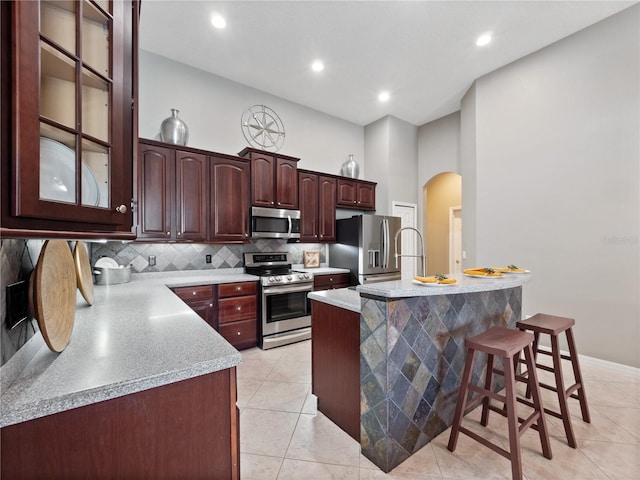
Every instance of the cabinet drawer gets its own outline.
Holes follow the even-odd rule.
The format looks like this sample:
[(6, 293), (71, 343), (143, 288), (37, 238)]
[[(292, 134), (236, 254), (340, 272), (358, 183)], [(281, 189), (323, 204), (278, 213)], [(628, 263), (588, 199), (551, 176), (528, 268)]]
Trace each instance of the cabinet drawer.
[(237, 296), (248, 295), (255, 295), (257, 290), (257, 282), (241, 282), (237, 283), (220, 284), (218, 287), (219, 295), (220, 298)]
[(212, 285), (201, 285), (203, 286), (180, 287), (174, 288), (173, 291), (182, 299), (187, 302), (191, 300), (205, 300), (213, 298), (213, 289)]
[(218, 305), (218, 321), (220, 325), (241, 320), (254, 319), (256, 318), (256, 296), (245, 296), (243, 297), (239, 297), (220, 299)]
[(219, 333), (230, 343), (234, 346), (246, 348), (254, 346), (257, 344), (257, 322), (254, 320), (247, 320), (245, 321), (232, 323), (219, 326)]
[(349, 273), (340, 273), (336, 274), (314, 275), (314, 290), (321, 290), (335, 288), (344, 288), (349, 286)]

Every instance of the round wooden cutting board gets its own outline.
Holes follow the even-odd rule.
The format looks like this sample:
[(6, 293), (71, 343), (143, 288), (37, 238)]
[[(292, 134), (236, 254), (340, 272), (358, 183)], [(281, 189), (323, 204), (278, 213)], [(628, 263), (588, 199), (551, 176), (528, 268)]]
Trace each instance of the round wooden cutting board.
[(87, 251), (86, 247), (83, 242), (78, 241), (76, 244), (73, 255), (77, 280), (77, 286), (83, 297), (89, 305), (93, 304), (94, 299), (93, 278)]
[(73, 258), (68, 243), (63, 240), (49, 240), (44, 243), (36, 268), (33, 289), (33, 293), (35, 316), (44, 339), (48, 347), (55, 352), (61, 352), (68, 345), (71, 335), (75, 318), (77, 281)]

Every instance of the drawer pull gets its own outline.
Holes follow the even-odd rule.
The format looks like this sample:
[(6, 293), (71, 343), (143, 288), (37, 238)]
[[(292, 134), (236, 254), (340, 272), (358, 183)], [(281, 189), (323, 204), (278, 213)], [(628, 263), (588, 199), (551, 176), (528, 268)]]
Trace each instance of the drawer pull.
[(242, 290), (242, 287), (240, 286), (236, 286), (236, 291), (238, 291), (238, 292)]
[(241, 334), (240, 330), (239, 332), (238, 330), (237, 335), (240, 336)]
[(237, 306), (236, 310), (239, 312), (240, 310), (241, 312), (241, 306)]
[(193, 291), (192, 294), (193, 295), (195, 296), (197, 293), (196, 291)]

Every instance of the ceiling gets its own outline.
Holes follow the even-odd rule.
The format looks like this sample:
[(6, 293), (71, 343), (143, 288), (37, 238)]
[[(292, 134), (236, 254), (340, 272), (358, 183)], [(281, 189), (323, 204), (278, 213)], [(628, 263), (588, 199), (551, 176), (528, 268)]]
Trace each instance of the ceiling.
[[(422, 125), (459, 109), (461, 98), (475, 79), (618, 12), (637, 2), (625, 1), (235, 1), (187, 1), (143, 0), (141, 13), (140, 48), (328, 114), (363, 126), (389, 114), (416, 125)], [(228, 25), (219, 31), (211, 26), (210, 18), (214, 11), (223, 15)], [(493, 40), (487, 47), (477, 47), (474, 40), (484, 32), (493, 32)], [(317, 74), (309, 67), (316, 58), (325, 63), (325, 70)], [(383, 103), (376, 98), (381, 89), (389, 91), (390, 99)]]

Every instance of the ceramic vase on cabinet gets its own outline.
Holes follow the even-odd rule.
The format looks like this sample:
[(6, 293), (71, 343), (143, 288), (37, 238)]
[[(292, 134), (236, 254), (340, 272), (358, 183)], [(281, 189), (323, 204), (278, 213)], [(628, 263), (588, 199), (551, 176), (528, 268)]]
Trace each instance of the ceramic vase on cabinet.
[(175, 109), (171, 109), (171, 116), (162, 121), (160, 132), (160, 137), (163, 142), (179, 145), (186, 145), (188, 140), (189, 131), (187, 125), (178, 116), (179, 110)]
[(358, 162), (354, 159), (354, 155), (350, 154), (348, 160), (343, 163), (341, 171), (342, 175), (351, 178), (357, 179), (359, 176), (359, 166)]

